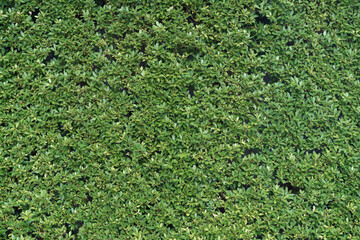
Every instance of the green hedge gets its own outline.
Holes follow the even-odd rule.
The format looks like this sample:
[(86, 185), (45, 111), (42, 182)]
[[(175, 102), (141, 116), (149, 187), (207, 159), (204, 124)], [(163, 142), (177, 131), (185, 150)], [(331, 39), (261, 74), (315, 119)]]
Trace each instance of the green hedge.
[(320, 0), (308, 1), (286, 0), (174, 0), (158, 1), (132, 0), (87, 0), (67, 1), (3, 0), (0, 4), (0, 234), (0, 239), (358, 239), (360, 235), (360, 129), (360, 60), (360, 3), (354, 0)]

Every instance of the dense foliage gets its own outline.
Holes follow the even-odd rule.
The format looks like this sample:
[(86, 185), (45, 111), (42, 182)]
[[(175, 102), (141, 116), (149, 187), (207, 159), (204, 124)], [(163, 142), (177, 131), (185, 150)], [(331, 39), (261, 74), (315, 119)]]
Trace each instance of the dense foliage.
[(1, 0), (0, 7), (0, 239), (357, 239), (360, 235), (360, 117), (360, 54), (360, 3), (355, 0), (317, 0), (309, 1), (287, 0), (176, 0), (156, 1), (134, 0), (85, 0), (69, 1)]

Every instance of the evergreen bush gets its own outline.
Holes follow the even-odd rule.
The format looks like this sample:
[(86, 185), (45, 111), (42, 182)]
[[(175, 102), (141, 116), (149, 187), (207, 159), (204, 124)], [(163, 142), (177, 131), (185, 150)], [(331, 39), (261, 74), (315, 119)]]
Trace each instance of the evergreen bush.
[(360, 3), (354, 0), (320, 0), (308, 1), (286, 0), (171, 0), (157, 1), (135, 0), (83, 0), (69, 1), (1, 0), (0, 8), (0, 239), (358, 239), (360, 235), (360, 151), (360, 69), (359, 53), (360, 41)]

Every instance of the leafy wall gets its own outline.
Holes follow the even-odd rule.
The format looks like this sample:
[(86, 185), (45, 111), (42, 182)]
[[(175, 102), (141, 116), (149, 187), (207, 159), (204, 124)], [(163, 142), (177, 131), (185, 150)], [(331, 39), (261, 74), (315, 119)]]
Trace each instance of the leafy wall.
[(360, 4), (354, 0), (335, 1), (331, 0), (304, 1), (286, 0), (199, 1), (191, 0), (153, 1), (138, 0), (16, 1), (5, 0), (0, 3), (0, 197), (0, 238), (8, 239), (356, 239), (360, 234), (360, 176), (359, 172), (360, 154), (360, 82), (359, 57), (360, 37)]

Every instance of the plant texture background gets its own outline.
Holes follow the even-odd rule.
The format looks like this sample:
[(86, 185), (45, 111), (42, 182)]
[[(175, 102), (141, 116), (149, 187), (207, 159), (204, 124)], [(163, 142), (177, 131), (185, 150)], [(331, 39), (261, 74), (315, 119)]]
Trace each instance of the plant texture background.
[(360, 235), (360, 172), (360, 68), (360, 3), (354, 0), (317, 0), (312, 1), (278, 0), (176, 0), (156, 1), (134, 0), (85, 0), (69, 1), (1, 0), (0, 5), (0, 239), (357, 239)]

